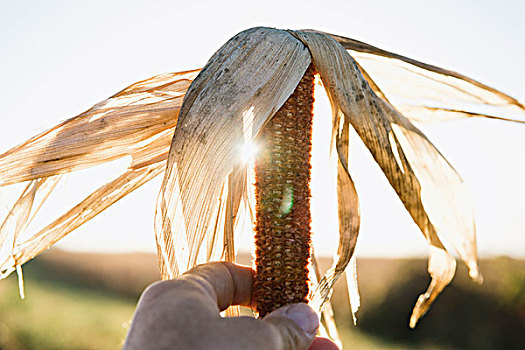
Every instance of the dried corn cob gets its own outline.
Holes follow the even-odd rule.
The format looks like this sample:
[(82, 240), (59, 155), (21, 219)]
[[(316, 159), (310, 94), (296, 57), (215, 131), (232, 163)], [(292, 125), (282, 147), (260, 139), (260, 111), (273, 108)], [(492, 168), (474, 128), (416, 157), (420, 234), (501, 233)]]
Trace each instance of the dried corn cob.
[(312, 124), (313, 114), (313, 95), (315, 67), (311, 64), (293, 93), (263, 129), (260, 136), (263, 147), (262, 154), (257, 158), (255, 166), (256, 186), (256, 275), (254, 289), (258, 312), (261, 317), (277, 308), (291, 303), (306, 302), (308, 291), (308, 262), (310, 255), (310, 169)]

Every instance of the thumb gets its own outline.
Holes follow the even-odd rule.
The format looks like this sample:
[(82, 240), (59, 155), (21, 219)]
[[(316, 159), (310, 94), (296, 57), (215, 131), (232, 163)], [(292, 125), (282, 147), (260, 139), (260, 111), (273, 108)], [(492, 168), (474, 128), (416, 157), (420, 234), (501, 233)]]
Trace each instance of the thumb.
[(263, 321), (271, 325), (277, 331), (281, 345), (278, 349), (298, 349), (296, 350), (308, 349), (314, 338), (319, 327), (319, 319), (316, 313), (305, 303), (301, 303), (284, 306), (274, 311), (266, 316)]

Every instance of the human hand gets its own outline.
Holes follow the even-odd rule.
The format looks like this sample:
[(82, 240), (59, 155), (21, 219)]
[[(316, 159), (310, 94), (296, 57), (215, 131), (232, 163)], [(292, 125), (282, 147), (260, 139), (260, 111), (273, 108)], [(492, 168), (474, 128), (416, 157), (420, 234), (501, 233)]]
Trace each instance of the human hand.
[(224, 262), (203, 264), (196, 267), (174, 280), (158, 282), (148, 287), (139, 301), (123, 350), (174, 349), (239, 349), (256, 350), (269, 349), (282, 350), (286, 349), (295, 350), (311, 349), (326, 350), (338, 349), (335, 344), (325, 339), (315, 337), (320, 322), (314, 311), (305, 304), (289, 305), (276, 310), (261, 320), (246, 316), (222, 318), (219, 313), (231, 305), (239, 305), (252, 307), (252, 294), (253, 272), (251, 268)]

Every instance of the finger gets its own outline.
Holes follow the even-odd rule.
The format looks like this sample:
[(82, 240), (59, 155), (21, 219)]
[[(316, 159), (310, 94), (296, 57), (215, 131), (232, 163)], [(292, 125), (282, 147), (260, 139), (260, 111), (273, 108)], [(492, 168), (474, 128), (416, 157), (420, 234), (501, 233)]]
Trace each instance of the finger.
[(283, 349), (308, 349), (318, 330), (319, 326), (319, 316), (306, 304), (300, 303), (298, 304), (288, 305), (280, 308), (267, 315), (264, 319), (264, 321), (277, 326), (278, 331), (279, 331)]
[[(141, 297), (136, 310), (129, 330), (124, 349), (167, 349), (176, 344), (185, 349), (230, 349), (230, 347), (219, 348), (213, 346), (216, 339), (228, 340), (222, 338), (221, 332), (217, 333), (220, 321), (219, 310), (225, 308), (231, 304), (249, 305), (251, 300), (252, 268), (235, 265), (230, 263), (209, 263), (197, 267), (178, 279), (167, 281), (157, 282), (148, 287)], [(198, 343), (204, 346), (197, 346)]]
[(297, 304), (287, 305), (276, 310), (267, 315), (264, 319), (267, 322), (275, 322), (275, 320), (284, 319), (293, 321), (296, 325), (300, 327), (303, 332), (309, 337), (313, 339), (318, 330), (319, 326), (319, 318), (315, 312), (305, 303), (299, 303)]
[[(269, 349), (284, 350), (304, 350), (308, 349), (314, 338), (319, 326), (319, 319), (313, 310), (304, 303), (285, 306), (267, 315), (264, 319), (256, 319), (249, 317), (225, 318), (220, 320), (222, 339), (230, 339), (231, 344), (235, 344), (235, 348), (255, 350)], [(218, 343), (216, 348), (221, 348)]]
[(312, 343), (309, 348), (309, 350), (339, 350), (339, 347), (332, 341), (326, 338), (318, 337), (316, 337)]
[(199, 291), (209, 298), (210, 302), (214, 303), (221, 311), (232, 305), (251, 306), (251, 301), (253, 278), (254, 271), (250, 267), (238, 265), (227, 262), (213, 262), (200, 265), (188, 271), (179, 279), (194, 285)]

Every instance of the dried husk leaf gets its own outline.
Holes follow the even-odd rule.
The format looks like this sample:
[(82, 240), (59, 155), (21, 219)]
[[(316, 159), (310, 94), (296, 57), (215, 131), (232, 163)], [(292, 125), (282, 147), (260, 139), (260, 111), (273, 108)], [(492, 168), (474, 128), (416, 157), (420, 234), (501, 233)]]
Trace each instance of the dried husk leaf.
[(310, 63), (310, 55), (303, 45), (287, 32), (266, 28), (255, 28), (240, 33), (225, 44), (209, 61), (189, 89), (182, 107), (169, 155), (167, 169), (157, 203), (156, 218), (156, 233), (161, 251), (159, 255), (164, 278), (172, 278), (207, 259), (201, 244), (215, 239), (215, 226), (223, 208), (220, 201), (222, 191), (227, 191), (228, 175), (239, 161), (240, 146), (251, 143), (268, 119), (275, 113), (291, 94)]
[[(31, 139), (0, 156), (0, 164), (15, 162), (16, 167), (2, 166), (0, 172), (0, 184), (8, 184), (33, 179), (30, 186), (32, 197), (28, 197), (23, 193), (5, 220), (4, 228), (12, 221), (16, 212), (17, 221), (27, 226), (29, 211), (37, 212), (27, 198), (43, 197), (36, 208), (37, 210), (55, 187), (39, 186), (48, 179), (58, 180), (59, 176), (53, 176), (103, 163), (126, 155), (131, 156), (132, 162), (127, 171), (98, 189), (77, 205), (29, 238), (19, 236), (22, 227), (16, 230), (17, 234), (2, 232), (1, 237), (11, 237), (10, 245), (4, 242), (0, 246), (0, 257), (10, 257), (0, 265), (1, 271), (12, 272), (15, 266), (26, 262), (87, 221), (132, 191), (161, 173), (165, 165), (170, 142), (184, 93), (198, 71), (160, 75), (132, 85), (121, 92), (95, 106), (86, 112), (59, 125)], [(20, 203), (26, 203), (23, 210), (20, 210)]]
[[(328, 338), (334, 341), (341, 350), (342, 348), (342, 343), (337, 328), (331, 303), (328, 299), (323, 305), (316, 305), (315, 301), (310, 300), (309, 304), (317, 313), (320, 319), (320, 327), (317, 333), (322, 337)], [(309, 272), (310, 288), (314, 288), (318, 286), (321, 279), (323, 278), (315, 251), (314, 247), (312, 247), (310, 263), (308, 268)]]
[(66, 235), (94, 217), (122, 198), (163, 172), (166, 162), (161, 161), (139, 168), (131, 168), (121, 175), (101, 187), (92, 193), (81, 202), (54, 221), (27, 239), (14, 239), (11, 251), (8, 246), (2, 244), (2, 255), (6, 251), (9, 257), (9, 259), (0, 265), (0, 272), (6, 272), (1, 277), (3, 278), (13, 271), (15, 267), (23, 264), (51, 246)]
[(420, 295), (413, 309), (409, 322), (410, 328), (415, 328), (418, 321), (428, 310), (433, 302), (445, 287), (450, 283), (454, 276), (456, 267), (456, 262), (454, 258), (444, 250), (435, 247), (431, 247), (428, 266), (428, 271), (431, 277), (431, 282), (426, 292)]
[(228, 177), (228, 195), (226, 205), (224, 232), (224, 260), (226, 261), (235, 262), (236, 253), (235, 242), (235, 229), (236, 219), (243, 197), (245, 197), (246, 189), (246, 169), (242, 166), (235, 166), (233, 172)]
[[(359, 300), (359, 294), (357, 288), (357, 277), (355, 267), (355, 257), (354, 252), (360, 225), (360, 211), (358, 198), (356, 190), (348, 169), (349, 125), (341, 116), (342, 126), (341, 133), (337, 135), (336, 143), (338, 154), (338, 207), (340, 235), (338, 253), (337, 251), (338, 259), (334, 267), (334, 275), (333, 279), (335, 283), (344, 271), (348, 271), (349, 265), (353, 260), (352, 273), (347, 274), (350, 299), (349, 300), (354, 322), (356, 322), (356, 313), (360, 305)], [(352, 284), (348, 279), (353, 277)]]
[[(141, 152), (143, 148), (168, 131), (167, 135), (172, 136), (184, 95), (197, 71), (186, 72), (160, 75), (134, 84), (119, 93), (100, 103), (80, 115), (65, 121), (0, 155), (0, 186), (61, 174), (97, 165), (134, 153)], [(170, 139), (166, 139), (161, 148), (165, 154), (169, 148)]]
[(358, 286), (357, 273), (357, 261), (355, 253), (351, 259), (345, 271), (347, 287), (350, 305), (353, 318), (354, 326), (357, 322), (356, 314), (360, 306), (360, 298)]
[[(393, 106), (406, 117), (413, 121), (427, 123), (473, 117), (480, 117), (525, 123), (525, 108), (516, 101), (509, 101), (506, 95), (501, 95), (473, 84), (469, 82), (455, 77), (426, 70), (412, 65), (403, 61), (389, 59), (373, 55), (354, 52), (350, 51), (353, 56), (369, 74), (375, 77), (375, 82), (380, 88)], [(397, 82), (403, 80), (403, 85)]]
[[(323, 310), (323, 304), (330, 299), (335, 284), (339, 278), (344, 272), (353, 255), (354, 252), (360, 225), (360, 215), (359, 204), (356, 190), (348, 169), (349, 123), (344, 121), (344, 117), (336, 105), (333, 105), (334, 113), (334, 130), (336, 130), (335, 140), (337, 155), (337, 187), (338, 207), (339, 229), (339, 243), (337, 252), (333, 266), (328, 270), (320, 281), (311, 297), (311, 303), (315, 309)], [(359, 305), (351, 305), (354, 318)]]
[[(330, 97), (352, 125), (369, 150), (429, 243), (447, 254), (441, 240), (447, 238), (447, 230), (454, 230), (449, 234), (458, 238), (450, 243), (467, 263), (473, 278), (478, 278), (474, 226), (471, 214), (471, 204), (464, 195), (464, 191), (457, 193), (457, 189), (462, 189), (463, 181), (456, 172), (424, 135), (404, 117), (374, 93), (360, 72), (356, 63), (339, 44), (326, 35), (316, 33), (294, 32), (308, 47)], [(429, 268), (434, 284), (441, 285), (449, 282), (451, 268), (449, 259), (429, 259)], [(428, 297), (422, 302), (421, 309), (426, 309), (433, 299)], [(441, 211), (434, 212), (435, 208)]]
[(15, 269), (16, 265), (13, 257), (16, 251), (21, 235), (27, 227), (55, 187), (60, 179), (60, 176), (53, 176), (53, 177), (37, 179), (29, 182), (27, 186), (13, 206), (0, 227), (0, 279), (5, 277)]
[[(525, 123), (525, 106), (513, 97), (462, 74), (446, 69), (418, 61), (411, 58), (381, 49), (366, 43), (334, 34), (324, 33), (339, 42), (352, 56), (359, 63), (366, 78), (372, 77), (375, 83), (370, 85), (378, 95), (383, 94), (398, 111), (411, 120), (421, 122), (433, 122), (470, 117), (484, 117)], [(315, 30), (307, 30), (310, 32), (323, 33)], [(403, 80), (403, 84), (398, 83)]]

